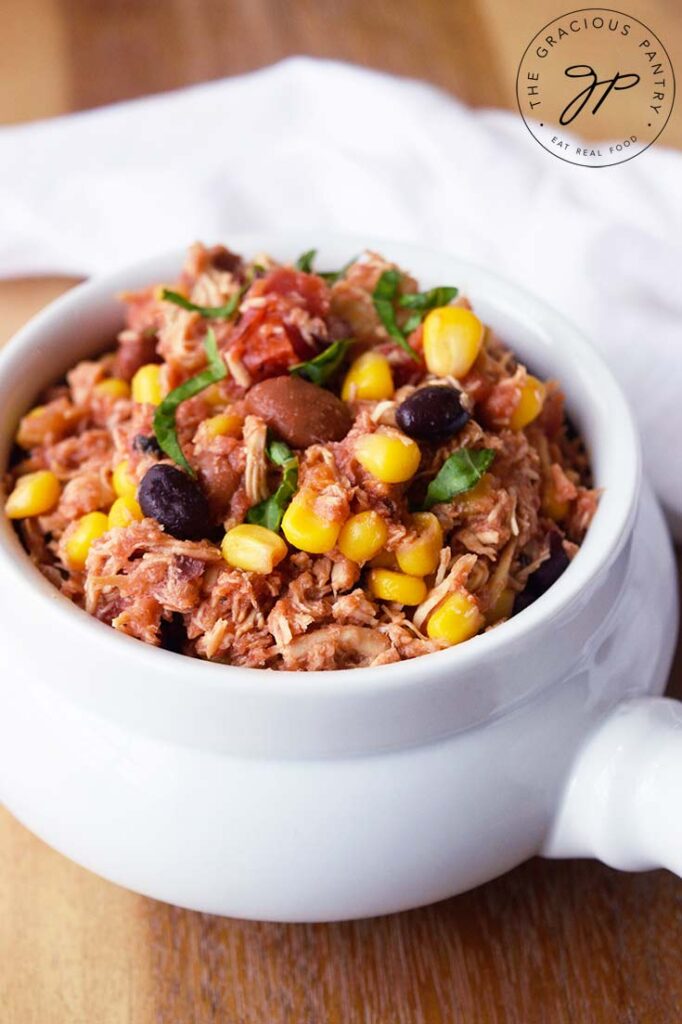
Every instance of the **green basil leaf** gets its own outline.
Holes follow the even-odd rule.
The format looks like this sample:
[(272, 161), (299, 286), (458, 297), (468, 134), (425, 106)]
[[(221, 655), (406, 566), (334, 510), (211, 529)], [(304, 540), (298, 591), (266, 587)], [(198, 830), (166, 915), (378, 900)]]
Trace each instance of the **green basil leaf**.
[(313, 263), (317, 253), (317, 249), (310, 249), (302, 254), (296, 261), (296, 268), (301, 271), (308, 273), (313, 273)]
[(249, 509), (246, 515), (246, 522), (262, 526), (275, 532), (279, 530), (284, 513), (296, 492), (298, 484), (298, 459), (285, 442), (278, 440), (270, 440), (267, 449), (267, 454), (271, 461), (282, 468), (282, 477), (279, 486), (271, 496)]
[(496, 453), (491, 449), (475, 449), (463, 448), (452, 453), (445, 462), (434, 479), (430, 483), (427, 490), (423, 509), (428, 509), (439, 503), (449, 501), (454, 497), (471, 489), (477, 484), (494, 459)]
[(182, 450), (177, 436), (176, 423), (176, 411), (179, 405), (186, 400), (193, 397), (211, 385), (225, 378), (228, 371), (217, 347), (217, 342), (213, 330), (209, 329), (204, 344), (208, 362), (207, 368), (171, 391), (156, 408), (153, 420), (154, 433), (159, 445), (164, 452), (193, 477), (197, 475), (187, 461)]
[(272, 462), (281, 467), (296, 457), (291, 449), (284, 441), (277, 439), (270, 439), (266, 449), (268, 456)]
[(189, 300), (179, 293), (164, 288), (162, 292), (162, 299), (173, 303), (189, 311), (196, 312), (205, 317), (215, 319), (230, 319), (237, 310), (242, 295), (241, 291), (234, 294), (224, 306), (216, 307), (209, 307), (197, 305)]
[(419, 327), (427, 312), (438, 307), (448, 305), (458, 293), (458, 288), (447, 286), (440, 286), (421, 293), (410, 293), (400, 296), (398, 303), (401, 307), (414, 310), (405, 323), (402, 329), (403, 334), (407, 337)]
[(381, 301), (386, 300), (392, 303), (396, 296), (402, 275), (396, 269), (389, 269), (381, 274), (378, 280), (373, 293), (373, 297), (375, 301)]
[(422, 312), (426, 312), (432, 309), (447, 305), (457, 296), (459, 290), (455, 287), (447, 286), (440, 286), (431, 289), (425, 292), (411, 293), (403, 295), (398, 300), (400, 306)]
[(421, 323), (424, 315), (420, 312), (415, 312), (410, 315), (403, 326), (403, 332), (405, 336), (409, 336)]
[(373, 300), (376, 312), (389, 334), (414, 360), (419, 361), (419, 356), (407, 341), (396, 320), (394, 304), (401, 277), (398, 271), (391, 269), (382, 273), (375, 287), (373, 294)]
[(324, 280), (328, 285), (332, 285), (338, 280), (343, 277), (351, 265), (356, 262), (357, 256), (350, 259), (341, 269), (337, 271), (317, 272), (313, 270), (313, 264), (317, 254), (317, 249), (311, 249), (301, 255), (296, 262), (296, 268), (301, 271), (309, 273), (315, 273)]
[(339, 369), (351, 344), (353, 344), (353, 339), (335, 341), (315, 357), (309, 361), (297, 364), (290, 368), (290, 373), (304, 378), (319, 386), (323, 386)]

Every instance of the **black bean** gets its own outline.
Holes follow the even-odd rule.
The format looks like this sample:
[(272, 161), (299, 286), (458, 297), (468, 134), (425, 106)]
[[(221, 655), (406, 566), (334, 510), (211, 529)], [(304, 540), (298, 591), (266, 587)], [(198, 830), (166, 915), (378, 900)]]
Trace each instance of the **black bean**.
[(460, 431), (470, 418), (470, 413), (462, 406), (460, 390), (444, 384), (420, 388), (399, 405), (396, 414), (397, 425), (407, 435), (417, 440), (439, 443), (450, 439)]
[(566, 436), (569, 440), (574, 441), (580, 439), (580, 434), (572, 420), (566, 413), (564, 416), (564, 421)]
[(162, 618), (159, 628), (159, 636), (160, 646), (166, 650), (181, 654), (187, 641), (187, 637), (182, 614), (174, 612), (168, 620)]
[(529, 576), (525, 589), (515, 597), (513, 615), (517, 613), (530, 605), (549, 589), (563, 573), (569, 564), (569, 559), (563, 546), (561, 534), (552, 530), (549, 541), (549, 557), (541, 563), (537, 570)]
[(133, 440), (132, 445), (133, 449), (141, 453), (148, 454), (160, 454), (161, 450), (160, 446), (155, 436), (151, 435), (137, 434)]
[(211, 526), (208, 502), (198, 483), (178, 468), (164, 463), (151, 467), (144, 476), (138, 490), (138, 501), (145, 516), (153, 518), (169, 533), (180, 539), (196, 540), (205, 537), (210, 530)]

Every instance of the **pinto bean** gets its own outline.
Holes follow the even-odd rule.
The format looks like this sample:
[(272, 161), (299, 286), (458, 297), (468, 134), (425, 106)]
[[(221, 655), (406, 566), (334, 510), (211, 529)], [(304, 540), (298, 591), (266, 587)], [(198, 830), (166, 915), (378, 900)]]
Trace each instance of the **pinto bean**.
[(218, 270), (224, 272), (228, 272), (240, 279), (243, 275), (243, 261), (241, 257), (222, 245), (213, 246), (209, 251), (209, 256), (211, 264)]
[(130, 381), (140, 367), (148, 363), (158, 362), (159, 360), (156, 350), (158, 339), (154, 334), (131, 330), (125, 330), (119, 335), (118, 346), (113, 369), (114, 376)]
[(298, 377), (290, 376), (281, 376), (267, 379), (253, 386), (246, 396), (245, 403), (249, 412), (260, 417), (284, 440), (294, 448), (303, 449), (313, 444), (341, 440), (349, 431), (352, 421), (351, 413), (345, 403), (331, 393)]

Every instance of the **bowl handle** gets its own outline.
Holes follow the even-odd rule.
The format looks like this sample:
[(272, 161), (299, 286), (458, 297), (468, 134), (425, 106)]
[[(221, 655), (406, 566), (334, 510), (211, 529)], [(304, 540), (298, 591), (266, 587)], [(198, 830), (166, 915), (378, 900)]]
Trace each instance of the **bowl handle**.
[(616, 706), (581, 747), (563, 793), (557, 815), (542, 852), (549, 857), (596, 857), (611, 866), (625, 870), (642, 870), (663, 866), (682, 876), (682, 702), (659, 697), (646, 697), (627, 701)]

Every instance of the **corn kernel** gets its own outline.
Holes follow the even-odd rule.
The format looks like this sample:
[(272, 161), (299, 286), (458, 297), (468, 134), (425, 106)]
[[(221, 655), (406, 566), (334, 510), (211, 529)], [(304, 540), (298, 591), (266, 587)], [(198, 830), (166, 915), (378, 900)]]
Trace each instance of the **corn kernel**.
[(544, 384), (532, 375), (528, 375), (524, 384), (521, 389), (520, 399), (509, 420), (509, 425), (512, 430), (519, 431), (532, 422), (540, 413), (543, 407), (546, 390)]
[(415, 513), (412, 519), (412, 524), (417, 533), (416, 539), (403, 542), (396, 550), (396, 556), (398, 565), (403, 572), (409, 575), (422, 577), (432, 574), (438, 567), (443, 540), (442, 529), (436, 516), (429, 512)]
[(344, 401), (367, 400), (383, 400), (391, 398), (394, 392), (394, 388), (390, 365), (386, 357), (376, 352), (368, 351), (356, 359), (352, 364), (344, 380), (341, 395)]
[(377, 479), (386, 483), (397, 483), (404, 482), (412, 478), (418, 469), (421, 455), (419, 448), (413, 440), (397, 432), (390, 434), (378, 432), (361, 436), (356, 443), (355, 452), (356, 457), (362, 466)]
[(130, 496), (123, 496), (116, 499), (110, 509), (108, 515), (108, 529), (130, 526), (132, 523), (141, 521), (144, 517), (141, 509), (135, 498)]
[(9, 519), (17, 519), (42, 515), (52, 510), (59, 500), (60, 492), (60, 484), (54, 473), (47, 470), (40, 470), (18, 478), (13, 490), (5, 503), (5, 512)]
[(82, 516), (78, 521), (75, 529), (65, 542), (65, 551), (69, 566), (73, 569), (80, 570), (84, 569), (87, 557), (92, 543), (108, 531), (109, 525), (107, 515), (99, 511), (93, 511)]
[(124, 459), (116, 465), (113, 473), (112, 484), (114, 491), (118, 497), (130, 497), (135, 498), (137, 493), (137, 484), (130, 473), (129, 464), (129, 459)]
[(560, 499), (557, 496), (555, 487), (551, 481), (546, 481), (542, 490), (541, 509), (543, 514), (557, 522), (560, 522), (568, 516), (570, 509), (569, 501)]
[(394, 552), (385, 549), (377, 553), (370, 561), (371, 568), (378, 568), (391, 569), (397, 571), (398, 569), (397, 561)]
[(211, 417), (204, 421), (204, 427), (207, 437), (211, 439), (221, 436), (239, 437), (241, 434), (243, 426), (243, 421), (241, 417), (234, 413), (225, 412)]
[(368, 575), (369, 589), (375, 598), (398, 603), (405, 605), (419, 605), (425, 598), (428, 591), (423, 579), (386, 569), (371, 569)]
[(255, 524), (241, 524), (230, 529), (223, 538), (221, 549), (224, 560), (231, 566), (245, 570), (263, 574), (271, 573), (276, 565), (284, 559), (287, 553), (287, 545), (277, 533)]
[(372, 510), (368, 510), (352, 516), (345, 522), (338, 539), (338, 547), (342, 554), (356, 563), (361, 564), (375, 556), (384, 546), (388, 537), (388, 529), (384, 520), (378, 513)]
[(445, 598), (437, 607), (431, 615), (427, 623), (427, 633), (431, 639), (444, 641), (449, 645), (454, 645), (473, 637), (481, 628), (484, 622), (476, 601), (472, 595), (464, 592), (456, 592)]
[(473, 365), (482, 346), (485, 329), (481, 321), (469, 309), (448, 306), (435, 309), (428, 313), (423, 323), (423, 346), (425, 362), (430, 372), (438, 376), (460, 378), (467, 374)]
[(314, 496), (300, 490), (289, 505), (284, 514), (281, 527), (285, 537), (292, 545), (308, 553), (322, 554), (334, 549), (341, 529), (341, 523), (329, 520), (318, 515), (313, 508)]
[(506, 588), (502, 590), (494, 604), (489, 610), (485, 617), (486, 624), (491, 625), (496, 623), (503, 619), (511, 618), (515, 597), (515, 592), (510, 588)]
[(131, 387), (133, 400), (137, 403), (159, 405), (163, 397), (160, 375), (161, 366), (151, 363), (141, 366), (132, 378)]
[(94, 390), (95, 394), (111, 397), (114, 401), (130, 398), (130, 386), (127, 381), (119, 378), (108, 378), (96, 384)]

